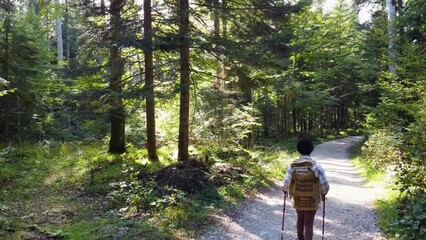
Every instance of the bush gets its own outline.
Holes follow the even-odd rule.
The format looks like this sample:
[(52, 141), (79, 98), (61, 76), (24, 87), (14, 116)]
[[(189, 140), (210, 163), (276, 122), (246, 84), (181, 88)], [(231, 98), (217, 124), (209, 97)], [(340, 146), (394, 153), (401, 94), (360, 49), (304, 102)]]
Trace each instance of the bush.
[[(426, 148), (424, 132), (424, 125), (417, 123), (412, 123), (410, 127), (401, 132), (380, 129), (375, 131), (362, 148), (367, 164), (374, 169), (385, 169), (395, 171), (395, 183), (400, 191), (396, 201), (388, 203), (380, 203), (379, 209), (385, 206), (395, 212), (392, 218), (385, 217), (383, 225), (387, 233), (397, 239), (426, 239), (426, 181), (425, 177), (426, 169), (424, 162), (426, 158)], [(382, 210), (382, 217), (388, 213), (383, 214)]]
[(401, 133), (396, 133), (389, 130), (383, 129), (379, 129), (370, 136), (362, 148), (363, 156), (368, 166), (372, 168), (380, 170), (384, 170), (390, 166), (394, 166), (400, 163), (402, 158), (401, 145), (402, 147), (402, 139), (403, 137)]
[(394, 236), (398, 239), (408, 240), (415, 239), (426, 239), (426, 193), (418, 191), (418, 193), (405, 196), (400, 198), (397, 203), (397, 210), (398, 214), (397, 218), (393, 219), (388, 230), (394, 232)]

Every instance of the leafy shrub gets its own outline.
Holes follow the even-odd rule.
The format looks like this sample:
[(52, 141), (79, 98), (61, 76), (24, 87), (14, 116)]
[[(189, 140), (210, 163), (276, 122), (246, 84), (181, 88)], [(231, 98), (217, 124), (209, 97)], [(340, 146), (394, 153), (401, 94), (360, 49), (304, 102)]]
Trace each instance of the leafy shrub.
[(395, 232), (394, 236), (395, 235), (397, 239), (409, 240), (414, 239), (426, 239), (426, 192), (419, 192), (416, 194), (410, 195), (399, 199), (397, 207), (398, 213), (398, 217), (394, 219), (390, 226), (390, 230)]
[(369, 166), (375, 169), (385, 170), (389, 166), (395, 165), (401, 162), (402, 156), (401, 148), (402, 144), (402, 139), (403, 137), (401, 133), (396, 133), (389, 130), (384, 129), (380, 129), (373, 133), (367, 140), (362, 148), (364, 158), (368, 166)]
[(395, 173), (395, 182), (399, 191), (399, 196), (398, 201), (390, 204), (394, 209), (396, 213), (392, 219), (386, 219), (385, 230), (397, 239), (426, 239), (426, 169), (425, 161), (426, 157), (426, 137), (424, 133), (426, 131), (425, 122), (426, 117), (422, 111), (413, 114), (414, 117), (413, 122), (404, 127), (400, 127), (399, 132), (396, 127), (393, 129), (376, 129), (362, 149), (366, 160), (369, 165), (376, 169), (385, 169), (391, 165)]
[(12, 146), (8, 146), (8, 147), (1, 149), (0, 150), (0, 163), (2, 162), (6, 162), (23, 158), (30, 156), (21, 148), (17, 148)]
[(50, 113), (43, 119), (41, 123), (43, 131), (41, 136), (43, 139), (56, 140), (67, 141), (71, 141), (75, 139), (70, 130), (70, 129), (62, 127), (60, 122), (57, 118), (53, 113)]
[[(402, 186), (402, 191), (414, 191), (415, 193), (418, 191), (426, 191), (426, 163), (425, 165), (426, 157), (426, 111), (419, 111), (416, 122), (411, 124), (405, 136), (405, 149), (406, 156), (402, 160), (402, 162), (399, 166), (399, 181)], [(426, 107), (426, 104), (423, 105)]]
[(186, 194), (182, 191), (169, 187), (160, 187), (154, 180), (140, 179), (136, 176), (140, 173), (130, 171), (127, 179), (117, 182), (109, 183), (113, 190), (107, 196), (111, 205), (115, 209), (119, 209), (119, 214), (127, 216), (139, 213), (154, 213), (164, 209), (169, 206), (176, 205), (180, 200), (185, 198)]
[(109, 129), (109, 125), (102, 119), (97, 119), (93, 120), (84, 120), (81, 125), (81, 130), (86, 138), (97, 140), (95, 139), (102, 139), (103, 136), (105, 136)]

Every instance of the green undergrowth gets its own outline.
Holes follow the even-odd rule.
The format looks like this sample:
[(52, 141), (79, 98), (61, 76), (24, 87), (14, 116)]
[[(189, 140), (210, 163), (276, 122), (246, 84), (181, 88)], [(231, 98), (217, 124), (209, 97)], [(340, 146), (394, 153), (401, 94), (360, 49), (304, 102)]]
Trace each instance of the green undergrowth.
[(413, 194), (400, 193), (399, 191), (388, 189), (383, 197), (377, 200), (376, 204), (379, 217), (379, 224), (382, 230), (385, 232), (389, 239), (396, 240), (404, 240), (425, 239), (426, 233), (426, 212), (423, 210), (426, 209), (426, 192), (417, 192)]
[[(0, 148), (0, 239), (187, 239), (196, 236), (199, 231), (208, 227), (210, 216), (230, 210), (239, 202), (247, 196), (256, 193), (257, 189), (268, 186), (273, 182), (283, 177), (283, 169), (294, 156), (295, 139), (285, 141), (272, 141), (256, 146), (249, 150), (238, 147), (223, 147), (217, 146), (199, 147), (194, 151), (197, 156), (194, 162), (200, 162), (206, 165), (197, 184), (202, 187), (196, 191), (185, 191), (171, 184), (159, 184), (161, 173), (165, 174), (164, 178), (172, 178), (180, 172), (174, 171), (182, 166), (172, 159), (173, 149), (165, 147), (158, 149), (159, 161), (153, 163), (148, 161), (146, 151), (129, 146), (128, 153), (119, 156), (107, 154), (106, 143), (65, 143), (47, 142)], [(224, 164), (231, 169), (229, 174), (220, 173), (215, 170), (216, 164)], [(182, 169), (188, 173), (201, 174), (198, 170), (190, 167)]]
[(354, 164), (360, 173), (365, 179), (365, 183), (367, 187), (374, 187), (383, 188), (383, 194), (376, 199), (374, 203), (378, 214), (378, 222), (381, 229), (388, 239), (397, 240), (422, 239), (426, 234), (426, 214), (423, 209), (426, 209), (426, 193), (422, 192), (418, 192), (415, 194), (401, 194), (398, 187), (395, 183), (396, 178), (395, 173), (390, 170), (379, 170), (368, 163), (364, 160), (361, 148), (365, 141), (361, 141), (352, 148), (352, 159)]
[(368, 187), (383, 187), (387, 185), (388, 183), (388, 176), (389, 174), (385, 171), (379, 170), (373, 167), (366, 163), (363, 159), (362, 151), (361, 149), (365, 141), (364, 140), (358, 142), (352, 147), (351, 152), (351, 158), (353, 163), (357, 169), (359, 173), (365, 180), (365, 185)]
[[(172, 236), (171, 231), (157, 227), (149, 223), (148, 219), (125, 219), (114, 211), (112, 204), (108, 197), (113, 188), (111, 184), (127, 178), (127, 171), (133, 167), (142, 166), (147, 163), (144, 151), (133, 149), (127, 154), (116, 156), (107, 154), (104, 146), (100, 144), (44, 143), (29, 145), (22, 145), (18, 147), (7, 147), (0, 150), (0, 239), (114, 239), (122, 235), (129, 239), (137, 239), (141, 237), (149, 239), (166, 239)], [(168, 164), (170, 160), (163, 157), (161, 163), (151, 164), (150, 169), (159, 169), (164, 164)]]
[(395, 191), (390, 188), (390, 184), (387, 180), (387, 174), (386, 172), (373, 167), (364, 160), (362, 152), (362, 147), (365, 143), (365, 139), (357, 143), (352, 147), (351, 152), (351, 158), (353, 163), (357, 169), (359, 173), (364, 179), (366, 187), (374, 187), (385, 188), (384, 194), (375, 200), (375, 204), (379, 217), (379, 225), (383, 231), (387, 221), (395, 216), (396, 212), (392, 209), (394, 198)]

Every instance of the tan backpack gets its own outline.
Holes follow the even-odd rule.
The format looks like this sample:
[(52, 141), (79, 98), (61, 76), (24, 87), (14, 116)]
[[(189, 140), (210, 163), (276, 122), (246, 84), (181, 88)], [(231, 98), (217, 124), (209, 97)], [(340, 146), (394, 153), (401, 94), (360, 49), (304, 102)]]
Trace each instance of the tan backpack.
[(289, 194), (292, 196), (291, 200), (293, 207), (299, 210), (317, 210), (318, 206), (320, 202), (320, 184), (318, 176), (316, 176), (315, 171), (315, 163), (311, 158), (306, 160), (295, 161), (290, 165), (293, 171), (292, 178), (290, 182), (289, 190)]

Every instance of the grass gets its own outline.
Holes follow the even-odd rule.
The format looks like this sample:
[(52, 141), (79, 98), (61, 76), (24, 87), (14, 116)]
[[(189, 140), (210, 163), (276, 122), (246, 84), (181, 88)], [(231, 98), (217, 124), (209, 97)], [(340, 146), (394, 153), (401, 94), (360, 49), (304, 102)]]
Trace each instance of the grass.
[(359, 172), (359, 173), (366, 181), (365, 183), (367, 187), (382, 187), (386, 185), (387, 185), (386, 179), (388, 179), (388, 173), (385, 171), (381, 171), (374, 168), (370, 166), (363, 161), (362, 151), (361, 148), (364, 143), (364, 141), (360, 141), (353, 146), (351, 150), (351, 158), (353, 163)]
[(399, 192), (394, 190), (393, 191), (394, 186), (389, 180), (389, 175), (386, 171), (382, 171), (375, 169), (363, 161), (362, 151), (361, 148), (365, 141), (360, 141), (352, 147), (351, 152), (351, 159), (355, 166), (358, 170), (362, 177), (364, 177), (366, 186), (369, 187), (376, 187), (383, 188), (384, 192), (379, 198), (375, 199), (374, 204), (376, 208), (378, 216), (379, 225), (381, 229), (386, 234), (388, 239), (398, 239), (399, 234), (395, 235), (395, 231), (393, 223), (398, 216), (397, 208)]
[(398, 239), (399, 235), (396, 232), (393, 225), (394, 222), (398, 217), (397, 207), (398, 203), (399, 192), (391, 190), (388, 190), (382, 198), (375, 201), (375, 205), (377, 209), (379, 224), (380, 228), (386, 233), (389, 239)]
[(164, 239), (171, 238), (165, 230), (154, 228), (144, 220), (137, 221), (121, 219), (116, 215), (109, 213), (107, 194), (111, 189), (110, 183), (122, 179), (126, 156), (118, 157), (106, 154), (104, 147), (97, 144), (92, 145), (51, 143), (33, 145), (23, 145), (15, 148), (11, 147), (1, 150), (0, 159), (0, 180), (1, 184), (0, 207), (0, 239), (27, 239), (29, 233), (46, 237), (54, 237), (60, 239), (107, 239), (116, 232), (123, 231), (131, 238), (136, 236), (142, 232), (150, 239)]
[[(0, 149), (0, 234), (0, 239), (24, 239), (32, 237), (59, 239), (187, 239), (196, 236), (199, 229), (206, 229), (205, 223), (211, 215), (227, 211), (248, 195), (254, 194), (259, 187), (266, 186), (272, 182), (283, 177), (283, 170), (293, 155), (287, 148), (295, 143), (294, 139), (256, 147), (252, 150), (239, 150), (226, 153), (224, 158), (215, 160), (226, 161), (246, 170), (243, 177), (229, 179), (228, 183), (219, 187), (211, 186), (196, 194), (189, 195), (178, 191), (163, 197), (156, 195), (140, 181), (134, 180), (135, 175), (146, 170), (155, 171), (173, 163), (171, 156), (173, 149), (159, 149), (160, 162), (151, 163), (146, 160), (146, 151), (130, 147), (128, 153), (118, 156), (106, 154), (107, 150), (103, 144), (51, 143), (30, 144)], [(114, 187), (120, 184), (125, 185), (122, 189)]]

